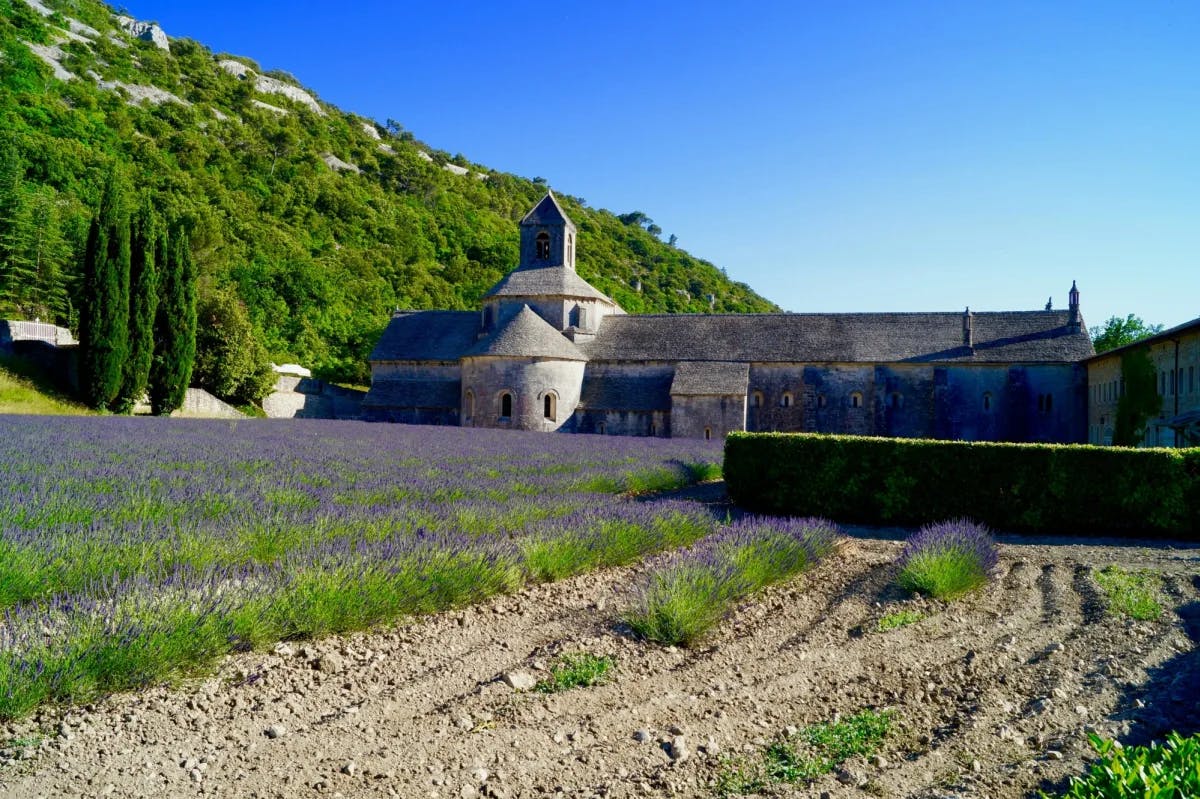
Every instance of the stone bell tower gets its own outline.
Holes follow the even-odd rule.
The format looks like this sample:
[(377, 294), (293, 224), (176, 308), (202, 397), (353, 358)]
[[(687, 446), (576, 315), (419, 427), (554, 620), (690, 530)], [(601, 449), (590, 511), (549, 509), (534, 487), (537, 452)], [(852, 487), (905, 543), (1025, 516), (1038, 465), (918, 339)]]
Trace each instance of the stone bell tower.
[(520, 222), (521, 244), (519, 269), (529, 269), (553, 267), (562, 267), (575, 271), (575, 259), (576, 228), (559, 205), (551, 190)]

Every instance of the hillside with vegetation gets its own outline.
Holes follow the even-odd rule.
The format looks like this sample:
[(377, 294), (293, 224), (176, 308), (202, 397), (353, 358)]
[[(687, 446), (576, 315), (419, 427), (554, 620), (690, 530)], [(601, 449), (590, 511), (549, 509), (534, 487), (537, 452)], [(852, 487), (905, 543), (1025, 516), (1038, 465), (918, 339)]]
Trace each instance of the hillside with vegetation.
[[(76, 329), (79, 319), (82, 253), (106, 176), (116, 168), (167, 220), (189, 229), (201, 305), (210, 297), (239, 298), (266, 354), (276, 361), (301, 362), (330, 379), (361, 382), (367, 378), (366, 356), (394, 308), (476, 308), (483, 293), (518, 262), (518, 220), (546, 190), (545, 181), (499, 172), (427, 146), (390, 119), (385, 126), (322, 102), (286, 72), (266, 72), (244, 57), (217, 54), (190, 38), (166, 38), (158, 27), (124, 18), (95, 0), (0, 0), (0, 316), (49, 319)], [(556, 192), (579, 228), (578, 272), (631, 312), (774, 311), (774, 306), (712, 265), (660, 239), (661, 231), (641, 212), (614, 213), (590, 207), (580, 198)]]

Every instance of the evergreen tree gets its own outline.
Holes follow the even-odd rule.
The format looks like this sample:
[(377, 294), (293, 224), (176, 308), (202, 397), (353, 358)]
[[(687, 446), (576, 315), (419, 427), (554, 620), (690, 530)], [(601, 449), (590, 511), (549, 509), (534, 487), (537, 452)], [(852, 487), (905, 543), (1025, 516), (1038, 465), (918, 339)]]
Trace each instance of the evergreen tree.
[(200, 298), (198, 314), (201, 324), (197, 337), (197, 351), (194, 376), (196, 384), (220, 398), (238, 404), (258, 404), (272, 389), (276, 379), (268, 356), (258, 339), (244, 303), (229, 288), (207, 292)]
[(159, 236), (158, 263), (163, 266), (160, 271), (160, 297), (154, 324), (154, 355), (150, 372), (149, 391), (152, 412), (156, 415), (168, 415), (182, 405), (191, 377), (196, 349), (196, 282), (190, 250), (189, 237), (178, 225), (169, 236)]
[(122, 385), (124, 363), (128, 353), (130, 249), (130, 223), (124, 200), (122, 181), (115, 169), (106, 180), (100, 205), (89, 231), (86, 249), (80, 315), (80, 345), (79, 378), (81, 393), (85, 402), (97, 409), (110, 409)]
[(122, 387), (117, 402), (117, 412), (128, 413), (146, 392), (154, 353), (154, 331), (158, 301), (158, 281), (155, 259), (155, 251), (159, 236), (157, 219), (147, 194), (132, 224), (129, 315), (129, 354), (125, 364)]

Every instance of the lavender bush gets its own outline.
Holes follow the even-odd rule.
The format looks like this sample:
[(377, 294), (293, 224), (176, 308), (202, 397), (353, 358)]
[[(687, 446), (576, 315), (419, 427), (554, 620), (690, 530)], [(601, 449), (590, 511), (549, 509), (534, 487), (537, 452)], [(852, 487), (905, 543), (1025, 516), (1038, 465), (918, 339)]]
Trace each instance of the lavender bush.
[(234, 649), (364, 628), (412, 614), (433, 612), (514, 590), (528, 579), (554, 579), (694, 542), (715, 529), (708, 515), (680, 503), (630, 502), (612, 492), (679, 485), (711, 473), (722, 452), (716, 443), (569, 436), (320, 421), (193, 421), (117, 418), (0, 418), (0, 719), (15, 717), (49, 701), (75, 701), (192, 672)]
[(836, 525), (823, 519), (801, 518), (747, 517), (702, 541), (690, 550), (674, 557), (652, 572), (625, 620), (639, 637), (666, 644), (690, 645), (698, 640), (726, 615), (736, 601), (804, 570), (832, 551), (840, 534)]
[(996, 567), (997, 555), (995, 543), (987, 528), (968, 519), (959, 519), (925, 526), (907, 540), (898, 561), (897, 583), (907, 590), (923, 593), (938, 599), (950, 599), (960, 596), (985, 584)]

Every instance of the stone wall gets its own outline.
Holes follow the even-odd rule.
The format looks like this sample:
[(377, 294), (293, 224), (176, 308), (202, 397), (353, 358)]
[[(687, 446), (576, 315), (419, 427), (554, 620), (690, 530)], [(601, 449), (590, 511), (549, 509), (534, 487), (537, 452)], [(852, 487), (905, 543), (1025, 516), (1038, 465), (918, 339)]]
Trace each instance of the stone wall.
[[(568, 425), (579, 402), (584, 370), (584, 362), (534, 358), (475, 357), (463, 359), (462, 376), (462, 404), (463, 426), (506, 428), (527, 430), (554, 431)], [(502, 413), (503, 396), (507, 392), (512, 398), (511, 414), (505, 418)], [(553, 418), (545, 416), (545, 397), (553, 394)]]
[(671, 399), (671, 436), (677, 438), (723, 439), (729, 432), (745, 430), (746, 424), (746, 396), (720, 396), (674, 395)]
[(277, 379), (273, 392), (263, 400), (263, 410), (269, 418), (292, 418), (356, 420), (362, 417), (362, 404), (367, 392), (335, 386), (318, 379), (283, 375)]

